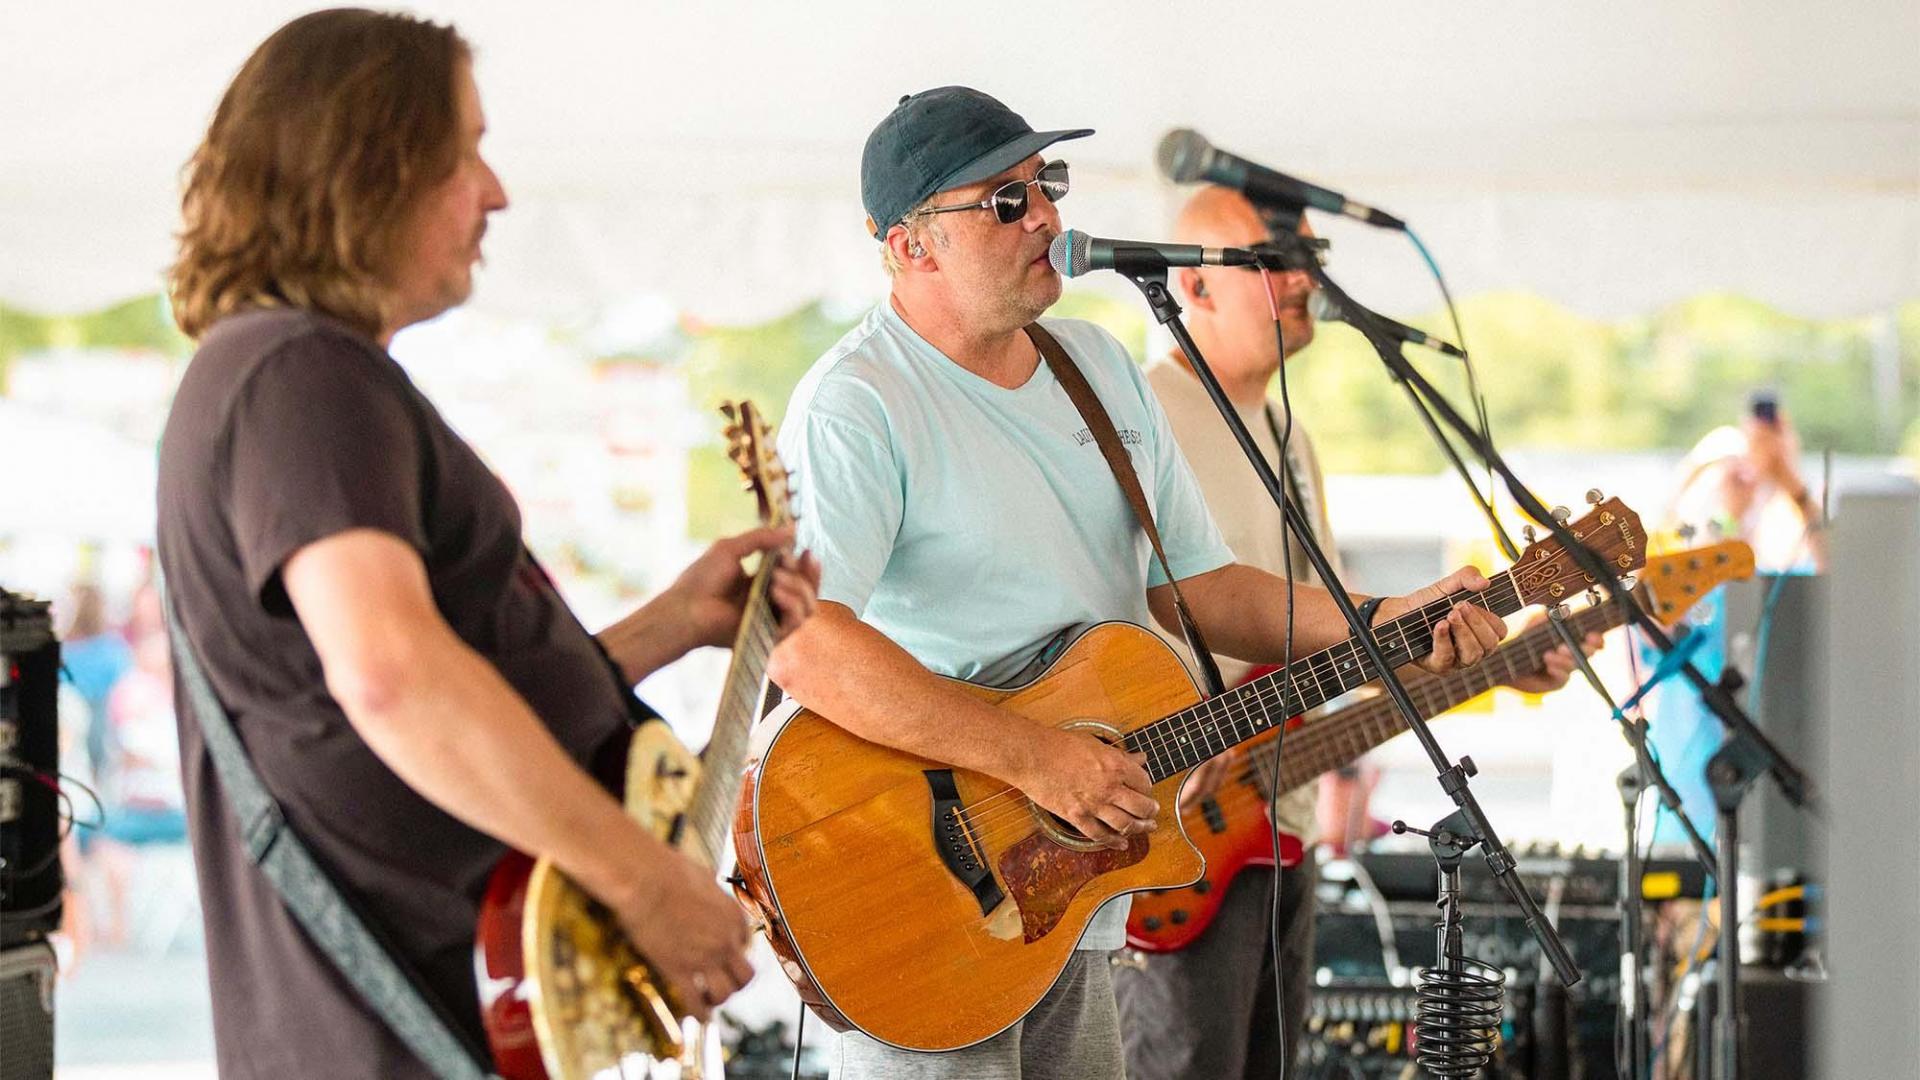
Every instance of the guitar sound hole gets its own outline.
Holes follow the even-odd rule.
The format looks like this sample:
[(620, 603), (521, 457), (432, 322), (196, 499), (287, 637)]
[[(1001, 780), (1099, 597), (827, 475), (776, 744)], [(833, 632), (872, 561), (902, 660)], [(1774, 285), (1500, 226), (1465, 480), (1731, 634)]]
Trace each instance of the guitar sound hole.
[(1092, 843), (1092, 841), (1065, 819), (1047, 810), (1047, 816), (1057, 828), (1069, 838), (1073, 840)]

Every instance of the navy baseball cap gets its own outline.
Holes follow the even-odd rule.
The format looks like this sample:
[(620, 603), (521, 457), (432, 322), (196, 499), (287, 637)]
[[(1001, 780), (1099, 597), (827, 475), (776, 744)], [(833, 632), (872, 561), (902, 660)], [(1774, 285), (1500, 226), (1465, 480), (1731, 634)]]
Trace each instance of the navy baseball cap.
[(1024, 119), (995, 98), (966, 86), (947, 86), (905, 96), (867, 137), (861, 167), (862, 197), (871, 234), (880, 239), (911, 210), (933, 194), (985, 180), (1016, 165), (1053, 143), (1094, 134), (1092, 128), (1036, 131)]

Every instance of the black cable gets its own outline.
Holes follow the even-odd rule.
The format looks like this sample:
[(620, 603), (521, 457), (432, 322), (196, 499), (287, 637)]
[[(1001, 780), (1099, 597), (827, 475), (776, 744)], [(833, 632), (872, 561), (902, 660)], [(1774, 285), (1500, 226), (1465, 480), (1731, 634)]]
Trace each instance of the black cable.
[(64, 791), (64, 784), (71, 784), (86, 794), (92, 802), (96, 811), (93, 822), (77, 820), (77, 813), (73, 812), (71, 798), (68, 799), (71, 824), (97, 831), (104, 829), (107, 816), (102, 800), (93, 788), (76, 778), (65, 773), (56, 773), (55, 777), (60, 783), (56, 784), (56, 790)]
[[(1461, 351), (1467, 379), (1469, 396), (1475, 405), (1476, 417), (1482, 437), (1490, 446), (1493, 442), (1485, 397), (1479, 388), (1476, 369), (1464, 335), (1463, 325), (1449, 287), (1437, 262), (1414, 230), (1410, 226), (1404, 231), (1427, 266), (1437, 285), (1445, 304), (1454, 333), (1454, 343)], [(1487, 471), (1487, 491), (1486, 500), (1490, 506), (1497, 497), (1498, 489), (1493, 468), (1489, 463)]]
[[(1281, 758), (1275, 753), (1276, 766), (1268, 783), (1269, 804), (1268, 817), (1275, 869), (1272, 894), (1269, 942), (1276, 998), (1276, 1020), (1279, 1033), (1280, 1079), (1284, 1080), (1290, 1069), (1289, 1050), (1291, 1044), (1287, 1030), (1281, 938), (1283, 865), (1281, 857), (1278, 806), (1280, 798), (1278, 762)], [(1284, 430), (1279, 433), (1279, 464), (1282, 472), (1281, 495), (1281, 514), (1284, 522), (1289, 495), (1286, 479), (1294, 477), (1288, 453), (1294, 423), (1286, 371), (1287, 361), (1283, 328), (1275, 309), (1274, 325), (1279, 361), (1278, 375), (1283, 409), (1286, 414)], [(1295, 624), (1295, 584), (1291, 558), (1292, 541), (1282, 527), (1283, 570), (1287, 593), (1287, 607), (1282, 669), (1289, 691), (1292, 686), (1293, 643)], [(1272, 304), (1272, 285), (1269, 274), (1262, 269), (1262, 283)], [(1282, 719), (1275, 746), (1284, 739), (1287, 720)]]

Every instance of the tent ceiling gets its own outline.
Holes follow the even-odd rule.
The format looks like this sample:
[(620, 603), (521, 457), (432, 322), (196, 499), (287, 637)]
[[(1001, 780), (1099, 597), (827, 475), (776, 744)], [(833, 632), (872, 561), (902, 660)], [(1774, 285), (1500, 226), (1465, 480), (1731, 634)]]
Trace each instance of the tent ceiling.
[[(972, 82), (1001, 96), (1039, 125), (1090, 124), (1100, 133), (1068, 151), (1080, 171), (1067, 223), (1106, 235), (1159, 235), (1174, 195), (1151, 171), (1152, 149), (1165, 129), (1190, 125), (1234, 151), (1351, 191), (1413, 220), (1446, 264), (1458, 292), (1529, 287), (1596, 316), (1632, 312), (1705, 290), (1733, 288), (1812, 315), (1871, 311), (1920, 293), (1920, 7), (1909, 0), (1863, 0), (1813, 16), (1785, 0), (1675, 4), (1636, 0), (1580, 9), (1471, 0), (1438, 5), (1222, 3), (1190, 7), (1065, 0), (1050, 5), (921, 7), (887, 2), (729, 3), (607, 3), (534, 8), (507, 2), (420, 4), (420, 11), (455, 20), (475, 46), (491, 130), (487, 148), (516, 203), (492, 230), (481, 304), (512, 313), (580, 313), (643, 292), (722, 320), (762, 317), (812, 296), (869, 296), (881, 287), (857, 202), (857, 159), (866, 131), (900, 93), (949, 82)], [(226, 81), (252, 46), (304, 4), (220, 3), (158, 6), (129, 2), (86, 9), (47, 4), (0, 15), (0, 300), (51, 310), (81, 310), (153, 288), (171, 252), (179, 171)], [(1425, 308), (1432, 296), (1405, 247), (1335, 229), (1337, 266), (1347, 287), (1389, 309)], [(1179, 21), (1186, 11), (1207, 11), (1206, 25)]]

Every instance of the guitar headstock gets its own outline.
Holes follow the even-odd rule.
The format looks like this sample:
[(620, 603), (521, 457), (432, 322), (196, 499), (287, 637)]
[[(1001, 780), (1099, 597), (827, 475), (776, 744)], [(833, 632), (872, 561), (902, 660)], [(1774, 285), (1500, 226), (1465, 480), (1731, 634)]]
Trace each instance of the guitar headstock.
[(728, 421), (725, 430), (729, 457), (741, 471), (744, 488), (754, 494), (758, 504), (758, 515), (762, 525), (775, 526), (784, 525), (792, 520), (789, 478), (775, 448), (772, 432), (752, 401), (723, 402), (720, 408)]
[(1712, 589), (1724, 583), (1751, 577), (1755, 569), (1752, 547), (1742, 541), (1730, 540), (1697, 548), (1650, 557), (1642, 578), (1649, 594), (1649, 611), (1658, 623), (1670, 626), (1676, 623)]
[[(1646, 537), (1638, 515), (1617, 498), (1602, 498), (1597, 490), (1587, 494), (1594, 509), (1567, 526), (1576, 539), (1606, 562), (1618, 575), (1628, 575), (1646, 566)], [(1515, 589), (1524, 604), (1556, 607), (1576, 594), (1597, 584), (1555, 537), (1550, 536), (1529, 544), (1511, 570)], [(1563, 522), (1570, 516), (1564, 508), (1555, 508), (1554, 519)], [(1526, 532), (1530, 540), (1533, 534), (1530, 526)]]

